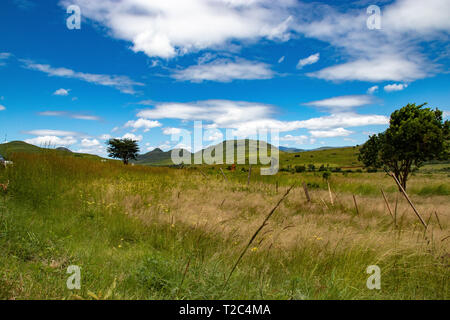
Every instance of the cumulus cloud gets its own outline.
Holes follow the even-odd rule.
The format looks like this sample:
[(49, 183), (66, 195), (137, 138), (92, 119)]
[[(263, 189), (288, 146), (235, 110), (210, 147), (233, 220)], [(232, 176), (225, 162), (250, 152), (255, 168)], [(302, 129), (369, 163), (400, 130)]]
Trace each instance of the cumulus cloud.
[(88, 148), (100, 146), (102, 144), (96, 139), (90, 139), (84, 138), (86, 139), (82, 139), (81, 144), (82, 147), (84, 148)]
[(320, 57), (320, 53), (315, 53), (317, 54), (310, 55), (309, 57), (302, 59), (300, 59), (297, 65), (297, 69), (302, 69), (304, 66), (313, 64), (319, 61)]
[(351, 95), (349, 96), (339, 96), (311, 102), (304, 104), (306, 105), (328, 109), (335, 112), (338, 111), (346, 111), (353, 108), (373, 103), (373, 97), (366, 95)]
[(329, 67), (316, 72), (310, 73), (308, 75), (316, 78), (328, 80), (355, 80), (371, 82), (375, 82), (392, 80), (397, 81), (411, 81), (426, 77), (428, 72), (425, 68), (421, 67), (421, 64), (398, 56), (390, 55), (370, 59), (364, 58), (350, 62)]
[(46, 147), (65, 147), (73, 145), (77, 143), (78, 142), (74, 137), (70, 136), (61, 137), (48, 135), (44, 135), (46, 136), (39, 136), (34, 138), (28, 139), (25, 140), (26, 143), (32, 144), (37, 146)]
[(136, 135), (132, 133), (128, 133), (124, 134), (121, 138), (122, 139), (130, 139), (136, 141), (140, 141), (144, 138), (143, 137), (142, 135)]
[(61, 88), (57, 90), (52, 94), (54, 95), (61, 96), (65, 96), (69, 95), (69, 93), (70, 89), (67, 89)]
[(66, 68), (55, 68), (47, 64), (39, 64), (29, 60), (21, 60), (23, 63), (23, 67), (32, 70), (43, 72), (51, 76), (76, 79), (99, 85), (105, 86), (112, 87), (124, 93), (131, 94), (136, 94), (135, 86), (144, 86), (144, 84), (131, 80), (129, 77), (125, 76), (112, 75), (98, 74), (79, 72)]
[(163, 130), (163, 134), (166, 135), (170, 135), (179, 134), (183, 131), (179, 128), (164, 128)]
[(384, 86), (384, 90), (387, 92), (400, 91), (407, 88), (408, 86), (408, 84), (392, 84)]
[(285, 142), (293, 142), (297, 145), (308, 144), (308, 143), (313, 144), (315, 141), (309, 137), (305, 135), (296, 136), (292, 135), (286, 135), (282, 137), (281, 136), (279, 140)]
[(0, 111), (6, 110), (6, 107), (2, 105), (0, 105)]
[(189, 103), (164, 103), (158, 104), (152, 109), (143, 110), (138, 113), (138, 117), (149, 119), (160, 119), (201, 120), (207, 122), (206, 127), (211, 128), (233, 129), (234, 136), (247, 136), (253, 134), (258, 131), (275, 129), (284, 132), (292, 131), (303, 128), (313, 130), (364, 126), (369, 125), (384, 125), (388, 123), (388, 118), (381, 115), (361, 115), (347, 110), (349, 106), (355, 106), (355, 104), (342, 104), (329, 102), (323, 105), (326, 107), (336, 108), (340, 110), (330, 115), (306, 120), (288, 121), (283, 121), (272, 118), (276, 111), (274, 106), (256, 103), (238, 101), (220, 100), (208, 100)]
[(314, 131), (310, 131), (311, 136), (317, 138), (321, 138), (340, 137), (347, 136), (353, 133), (352, 131), (347, 130), (343, 128), (336, 128), (334, 129), (328, 130)]
[(124, 127), (127, 128), (133, 128), (133, 132), (137, 131), (139, 129), (144, 129), (144, 132), (148, 132), (151, 129), (156, 127), (160, 127), (163, 125), (159, 122), (154, 120), (151, 120), (140, 118), (136, 120), (131, 120), (126, 123)]
[(266, 63), (254, 62), (241, 59), (236, 61), (231, 61), (227, 59), (219, 59), (209, 63), (195, 65), (182, 70), (175, 71), (172, 76), (178, 80), (197, 82), (201, 82), (205, 80), (223, 82), (229, 82), (235, 80), (244, 80), (269, 79), (273, 77), (274, 73)]
[(369, 94), (374, 94), (377, 90), (378, 92), (379, 86), (373, 86), (371, 87), (367, 90), (368, 95)]
[(290, 37), (291, 24), (293, 20), (292, 14), (289, 9), (297, 7), (297, 2), (293, 0), (254, 0), (250, 1), (238, 0), (201, 0), (179, 1), (175, 3), (165, 0), (144, 1), (140, 0), (106, 0), (102, 1), (80, 0), (62, 0), (61, 5), (65, 7), (72, 4), (79, 5), (83, 10), (83, 16), (105, 26), (113, 37), (131, 42), (131, 49), (136, 52), (143, 52), (150, 57), (171, 58), (175, 56), (210, 48), (223, 48), (232, 41), (243, 41), (263, 39), (287, 41)]
[(300, 16), (295, 26), (296, 30), (306, 36), (330, 43), (334, 47), (342, 51), (342, 56), (348, 61), (309, 74), (310, 76), (322, 79), (335, 81), (340, 80), (355, 80), (375, 82), (382, 81), (411, 81), (427, 77), (435, 72), (437, 68), (432, 59), (428, 59), (419, 45), (424, 42), (438, 41), (446, 41), (450, 29), (449, 20), (446, 13), (450, 11), (450, 2), (445, 0), (418, 1), (414, 0), (398, 0), (382, 7), (382, 30), (369, 30), (366, 26), (367, 15), (365, 10), (348, 10), (344, 12), (327, 5), (320, 5), (310, 4), (309, 8), (314, 9), (315, 15)]

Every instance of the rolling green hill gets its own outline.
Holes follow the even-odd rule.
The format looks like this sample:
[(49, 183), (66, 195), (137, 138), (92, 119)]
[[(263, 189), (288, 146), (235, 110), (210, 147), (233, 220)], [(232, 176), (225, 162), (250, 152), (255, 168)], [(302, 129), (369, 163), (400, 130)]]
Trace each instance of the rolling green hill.
[(314, 164), (316, 167), (322, 165), (333, 167), (359, 167), (363, 165), (358, 161), (359, 147), (343, 147), (341, 148), (327, 148), (297, 153), (280, 153), (280, 164), (284, 167), (289, 166)]
[[(357, 159), (359, 151), (359, 147), (350, 147), (334, 148), (326, 147), (308, 151), (293, 152), (289, 147), (287, 152), (281, 150), (287, 150), (280, 147), (280, 166), (283, 167), (302, 165), (314, 164), (315, 166), (326, 165), (333, 167), (360, 167), (361, 163)], [(153, 165), (157, 165), (161, 166), (168, 165), (173, 165), (171, 158), (171, 151), (165, 152), (158, 148), (143, 155), (139, 155), (136, 164)], [(191, 155), (192, 159), (191, 163), (194, 164), (194, 157), (198, 156), (201, 152), (215, 156), (213, 148), (223, 146), (224, 153), (223, 160), (226, 164), (227, 142), (222, 142), (220, 144), (206, 148)], [(234, 140), (234, 148), (235, 162), (237, 159), (238, 142), (245, 142), (245, 156), (247, 164), (250, 155), (249, 150), (249, 139), (245, 140)], [(267, 144), (268, 153), (270, 154), (271, 145)], [(259, 146), (257, 145), (257, 151), (259, 151)]]
[(146, 165), (157, 165), (161, 166), (166, 165), (173, 165), (173, 163), (171, 159), (171, 151), (164, 152), (164, 151), (158, 148), (157, 148), (145, 154), (143, 154), (138, 156), (136, 161), (132, 161), (132, 163)]
[(8, 143), (0, 144), (0, 154), (6, 158), (10, 157), (14, 153), (28, 153), (51, 152), (55, 152), (64, 155), (82, 158), (92, 159), (97, 160), (101, 160), (102, 158), (98, 156), (89, 154), (79, 153), (75, 153), (66, 148), (55, 148), (57, 149), (42, 148), (32, 145), (22, 141), (13, 141)]
[[(280, 150), (280, 167), (285, 168), (289, 166), (293, 168), (297, 165), (304, 165), (313, 164), (317, 167), (321, 165), (328, 165), (332, 167), (358, 167), (362, 165), (357, 159), (359, 151), (359, 147), (330, 148), (326, 148), (308, 151), (303, 151), (294, 153), (290, 150), (286, 152)], [(14, 141), (0, 145), (0, 154), (7, 158), (13, 153), (22, 152), (30, 153), (45, 152), (55, 152), (69, 156), (94, 159), (100, 160), (102, 158), (98, 156), (89, 154), (75, 153), (66, 148), (60, 148), (52, 149), (42, 148), (20, 141)], [(138, 156), (137, 160), (132, 163), (136, 164), (158, 166), (166, 166), (173, 165), (171, 158), (171, 151), (164, 151), (158, 148), (150, 152)], [(218, 145), (209, 147), (191, 155), (193, 164), (194, 156), (202, 152), (214, 155), (213, 147), (224, 145), (224, 164), (226, 160), (227, 145), (225, 141)], [(246, 163), (248, 163), (249, 155), (249, 139), (245, 140), (245, 153)], [(234, 147), (235, 161), (238, 148), (238, 141), (242, 142), (242, 140), (234, 140)], [(270, 154), (271, 145), (267, 143), (267, 148)], [(260, 149), (257, 145), (257, 151)]]

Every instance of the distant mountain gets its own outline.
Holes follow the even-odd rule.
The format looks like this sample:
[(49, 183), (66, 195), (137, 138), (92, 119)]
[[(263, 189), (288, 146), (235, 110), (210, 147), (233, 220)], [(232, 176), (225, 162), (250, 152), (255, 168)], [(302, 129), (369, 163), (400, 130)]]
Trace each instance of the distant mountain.
[(59, 147), (54, 150), (56, 150), (65, 152), (70, 153), (71, 153), (73, 152), (69, 149), (64, 147)]
[(302, 149), (287, 147), (280, 146), (279, 149), (281, 151), (289, 153), (294, 153), (303, 152), (307, 150)]
[[(149, 152), (138, 156), (136, 161), (132, 162), (137, 164), (152, 165), (172, 165), (173, 163), (171, 159), (171, 155), (172, 151), (176, 151), (180, 152), (181, 149), (176, 149), (164, 152), (164, 151), (158, 148), (155, 149)], [(189, 153), (190, 156), (191, 154), (189, 151), (185, 150), (184, 151)]]

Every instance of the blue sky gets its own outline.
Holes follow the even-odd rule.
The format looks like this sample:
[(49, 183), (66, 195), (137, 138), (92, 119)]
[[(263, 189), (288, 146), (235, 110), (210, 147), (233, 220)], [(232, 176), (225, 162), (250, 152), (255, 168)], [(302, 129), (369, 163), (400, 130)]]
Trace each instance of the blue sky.
[[(22, 140), (38, 145), (64, 146), (76, 151), (105, 155), (105, 140), (111, 137), (130, 137), (138, 140), (143, 153), (158, 147), (167, 150), (178, 144), (171, 137), (182, 130), (193, 131), (194, 120), (203, 121), (205, 145), (221, 141), (227, 128), (237, 137), (245, 137), (263, 129), (280, 130), (280, 145), (309, 149), (324, 146), (346, 146), (364, 143), (369, 135), (386, 129), (390, 113), (408, 103), (427, 103), (444, 111), (447, 119), (450, 111), (449, 66), (450, 1), (446, 0), (349, 1), (243, 0), (109, 0), (101, 1), (75, 0), (49, 1), (25, 0), (5, 0), (0, 3), (0, 136), (2, 141)], [(66, 12), (68, 5), (77, 5), (81, 10), (81, 29), (69, 29), (66, 22), (71, 15)], [(378, 21), (374, 11), (367, 12), (369, 5), (378, 5), (381, 15)]]

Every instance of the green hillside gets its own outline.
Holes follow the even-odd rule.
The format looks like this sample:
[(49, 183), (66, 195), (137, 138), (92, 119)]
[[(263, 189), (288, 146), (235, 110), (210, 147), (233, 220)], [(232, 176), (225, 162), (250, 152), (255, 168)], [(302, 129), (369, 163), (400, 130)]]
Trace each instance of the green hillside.
[(316, 167), (322, 165), (333, 167), (358, 167), (363, 165), (358, 161), (359, 147), (344, 147), (342, 148), (328, 148), (326, 149), (309, 151), (297, 153), (280, 153), (280, 162), (282, 167), (289, 166), (314, 164)]
[(11, 156), (14, 153), (32, 153), (51, 152), (55, 152), (59, 154), (81, 158), (91, 159), (98, 160), (103, 159), (100, 157), (95, 155), (80, 153), (75, 153), (66, 148), (55, 148), (57, 149), (42, 148), (32, 145), (22, 141), (13, 141), (8, 143), (0, 144), (0, 154), (7, 158)]
[[(304, 151), (293, 153), (291, 149), (287, 148), (289, 152), (281, 151), (286, 149), (280, 148), (280, 167), (294, 167), (300, 165), (306, 165), (313, 164), (318, 167), (322, 165), (333, 167), (360, 167), (361, 163), (357, 160), (359, 151), (359, 147), (350, 147), (336, 148), (324, 147), (316, 150), (308, 151)], [(143, 155), (139, 155), (136, 164), (165, 166), (166, 165), (173, 165), (171, 158), (171, 151), (165, 152), (158, 148)], [(223, 146), (223, 162), (226, 163), (227, 145), (226, 141), (219, 144), (206, 148), (191, 155), (192, 159), (191, 163), (194, 164), (194, 157), (201, 153), (214, 155), (214, 148)], [(244, 142), (245, 146), (245, 158), (247, 163), (250, 156), (249, 145), (251, 140), (234, 140), (234, 155), (235, 163), (237, 159), (238, 144)], [(267, 144), (268, 155), (270, 155), (271, 144)], [(259, 146), (257, 145), (256, 151), (259, 152)]]
[(136, 161), (132, 161), (133, 163), (145, 165), (157, 165), (161, 166), (166, 165), (173, 165), (173, 163), (171, 159), (171, 151), (164, 152), (164, 151), (158, 148), (155, 149), (145, 154), (141, 155), (138, 156)]

